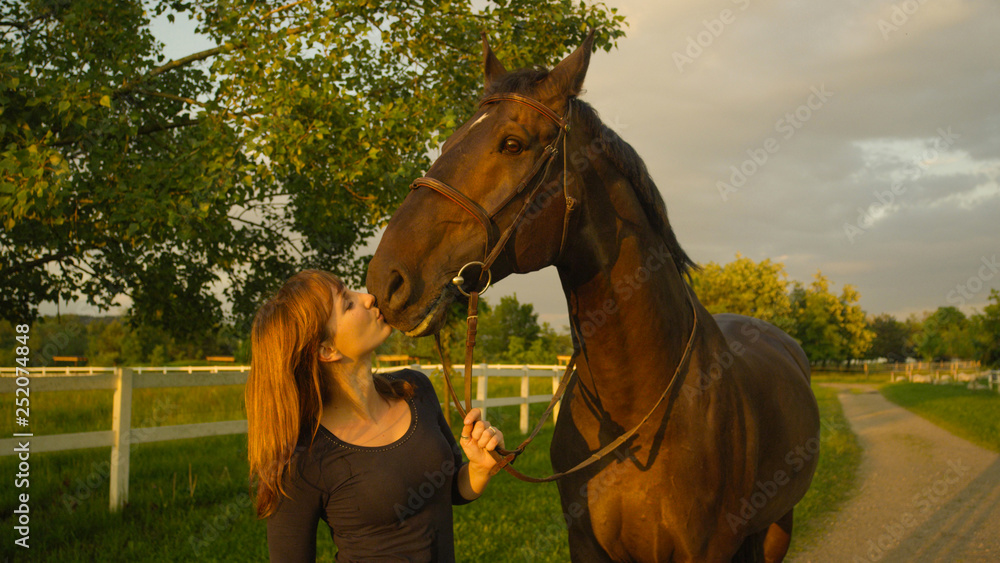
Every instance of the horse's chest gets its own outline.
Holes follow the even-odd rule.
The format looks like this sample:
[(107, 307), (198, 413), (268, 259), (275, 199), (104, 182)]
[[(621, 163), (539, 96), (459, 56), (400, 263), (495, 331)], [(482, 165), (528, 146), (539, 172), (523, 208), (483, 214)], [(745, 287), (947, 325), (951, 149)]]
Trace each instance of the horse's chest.
[(648, 475), (638, 470), (632, 462), (613, 463), (593, 478), (587, 485), (590, 493), (586, 499), (592, 533), (599, 544), (616, 560), (635, 560), (646, 561), (661, 560), (660, 555), (672, 553), (677, 519), (672, 513), (671, 491), (661, 476)]

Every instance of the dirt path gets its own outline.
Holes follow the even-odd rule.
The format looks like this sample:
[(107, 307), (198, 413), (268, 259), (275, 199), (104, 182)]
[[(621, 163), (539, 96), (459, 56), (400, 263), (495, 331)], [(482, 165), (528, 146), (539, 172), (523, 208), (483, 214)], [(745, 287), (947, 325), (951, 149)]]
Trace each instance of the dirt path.
[(962, 440), (888, 401), (870, 385), (837, 385), (844, 412), (864, 450), (860, 471), (860, 491), (823, 525), (825, 531), (813, 544), (790, 560), (800, 563), (840, 562), (1000, 562), (1000, 455)]

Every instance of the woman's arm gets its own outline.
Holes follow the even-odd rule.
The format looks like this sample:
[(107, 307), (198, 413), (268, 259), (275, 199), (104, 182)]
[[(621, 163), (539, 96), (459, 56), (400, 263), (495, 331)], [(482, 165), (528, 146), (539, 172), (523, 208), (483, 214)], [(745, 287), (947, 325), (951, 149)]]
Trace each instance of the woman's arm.
[(282, 496), (277, 510), (267, 519), (267, 533), (269, 557), (271, 562), (314, 563), (316, 558), (317, 525), (323, 513), (322, 502), (322, 495), (316, 488), (304, 483), (301, 478), (289, 479), (285, 489), (289, 497)]

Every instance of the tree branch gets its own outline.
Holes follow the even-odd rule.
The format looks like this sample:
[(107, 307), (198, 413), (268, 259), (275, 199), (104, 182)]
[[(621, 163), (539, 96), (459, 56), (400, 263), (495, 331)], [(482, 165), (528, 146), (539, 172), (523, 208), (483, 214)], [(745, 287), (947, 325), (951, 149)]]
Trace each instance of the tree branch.
[(13, 264), (4, 271), (5, 276), (10, 276), (15, 273), (32, 269), (38, 266), (46, 264), (55, 261), (63, 261), (61, 260), (76, 253), (75, 249), (71, 251), (67, 249), (24, 262)]
[[(181, 121), (154, 125), (148, 125), (139, 129), (137, 134), (141, 136), (161, 131), (166, 130), (194, 125), (200, 123), (202, 119), (189, 119)], [(75, 137), (55, 142), (48, 145), (50, 147), (59, 147), (72, 145), (80, 142), (91, 136), (89, 135), (82, 135)]]
[(297, 5), (312, 0), (298, 0), (271, 10), (263, 15), (261, 19), (267, 18), (272, 15), (278, 12), (288, 9)]
[[(170, 61), (162, 66), (155, 68), (148, 73), (131, 82), (127, 82), (113, 92), (112, 97), (117, 98), (135, 89), (142, 84), (160, 74), (174, 70), (188, 65), (226, 52), (246, 48), (246, 43), (233, 44), (228, 43), (223, 45), (186, 56), (180, 59)], [(312, 27), (311, 23), (291, 29), (287, 31), (288, 36), (296, 35)]]
[(136, 92), (147, 96), (158, 97), (181, 102), (202, 107), (207, 107), (207, 104), (193, 99), (172, 94), (159, 92), (154, 92), (142, 89), (137, 89)]
[(172, 60), (165, 64), (152, 70), (148, 73), (131, 82), (126, 83), (112, 93), (112, 98), (117, 98), (126, 93), (130, 92), (143, 83), (163, 73), (183, 67), (195, 62), (206, 59), (227, 51), (238, 47), (230, 44), (227, 44), (199, 52), (176, 60)]

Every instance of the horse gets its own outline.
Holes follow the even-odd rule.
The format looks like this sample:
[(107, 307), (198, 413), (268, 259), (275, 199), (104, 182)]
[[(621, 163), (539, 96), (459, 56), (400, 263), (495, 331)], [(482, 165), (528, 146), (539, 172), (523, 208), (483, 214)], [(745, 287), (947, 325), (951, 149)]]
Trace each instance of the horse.
[(695, 264), (679, 244), (669, 222), (664, 201), (637, 152), (602, 122), (594, 109), (579, 98), (593, 47), (593, 34), (551, 70), (535, 68), (507, 72), (483, 35), (484, 97), (479, 109), (447, 139), (425, 177), (417, 180), (390, 219), (369, 266), (366, 283), (388, 322), (412, 337), (433, 334), (441, 327), (448, 306), (468, 293), (459, 274), (481, 269), (478, 284), (555, 265), (566, 298), (577, 359), (575, 374), (563, 396), (550, 447), (552, 468), (563, 473), (620, 437), (629, 436), (608, 455), (557, 480), (572, 561), (782, 561), (792, 538), (793, 508), (808, 490), (819, 458), (819, 416), (806, 355), (794, 339), (771, 324), (747, 316), (708, 313), (687, 284)]

